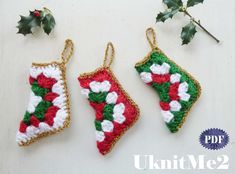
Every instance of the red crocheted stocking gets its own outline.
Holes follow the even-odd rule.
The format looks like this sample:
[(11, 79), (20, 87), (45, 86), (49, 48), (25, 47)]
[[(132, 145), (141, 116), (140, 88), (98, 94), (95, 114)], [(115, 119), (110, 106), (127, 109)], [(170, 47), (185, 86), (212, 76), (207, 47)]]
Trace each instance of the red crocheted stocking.
[(134, 124), (137, 119), (139, 115), (139, 111), (138, 107), (134, 102), (124, 90), (114, 75), (109, 67), (112, 61), (107, 65), (107, 57), (109, 45), (114, 53), (114, 49), (111, 43), (109, 43), (106, 50), (106, 55), (103, 67), (99, 68), (94, 71), (90, 73), (85, 73), (79, 76), (78, 79), (82, 88), (82, 93), (88, 98), (90, 105), (94, 108), (95, 112), (95, 120), (96, 136), (97, 146), (101, 154), (105, 155), (109, 152), (115, 143), (126, 130)]

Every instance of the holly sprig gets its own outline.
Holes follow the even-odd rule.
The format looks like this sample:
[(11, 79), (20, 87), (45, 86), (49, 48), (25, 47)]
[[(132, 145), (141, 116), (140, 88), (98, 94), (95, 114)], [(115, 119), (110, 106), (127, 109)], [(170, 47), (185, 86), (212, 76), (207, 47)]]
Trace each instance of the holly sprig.
[(185, 14), (184, 15), (189, 17), (190, 21), (187, 25), (183, 27), (181, 33), (182, 45), (187, 44), (193, 39), (197, 31), (196, 29), (196, 25), (199, 27), (215, 40), (218, 43), (221, 41), (216, 38), (216, 37), (209, 32), (206, 28), (201, 25), (200, 20), (196, 20), (188, 11), (188, 7), (192, 7), (200, 3), (203, 3), (204, 0), (188, 0), (186, 4), (183, 3), (182, 0), (163, 0), (163, 2), (167, 7), (167, 8), (164, 12), (160, 12), (157, 16), (156, 18), (156, 22), (164, 22), (168, 19), (173, 18), (174, 15), (180, 12), (181, 13)]
[(45, 33), (49, 35), (55, 26), (55, 20), (50, 10), (44, 7), (42, 10), (38, 10), (36, 9), (33, 11), (29, 11), (29, 16), (24, 16), (20, 15), (21, 18), (19, 22), (18, 20), (18, 24), (17, 28), (19, 29), (17, 33), (20, 34), (26, 35), (28, 34), (32, 34), (32, 29), (36, 27), (42, 27)]

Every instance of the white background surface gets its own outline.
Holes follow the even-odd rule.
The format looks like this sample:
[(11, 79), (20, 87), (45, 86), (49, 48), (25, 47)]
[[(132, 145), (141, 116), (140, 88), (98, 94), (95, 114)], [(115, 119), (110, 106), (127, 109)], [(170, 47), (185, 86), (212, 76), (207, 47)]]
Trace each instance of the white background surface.
[[(189, 11), (200, 20), (206, 27), (221, 40), (221, 44), (217, 44), (209, 37), (199, 29), (193, 41), (187, 46), (181, 46), (180, 34), (181, 28), (188, 21), (181, 15), (177, 15), (174, 19), (163, 24), (155, 24), (155, 18), (158, 12), (164, 8), (160, 0), (121, 0), (117, 1), (105, 0), (94, 1), (88, 0), (70, 0), (64, 1), (54, 0), (38, 1), (34, 0), (26, 1), (0, 0), (0, 80), (1, 84), (0, 91), (0, 174), (49, 174), (54, 173), (58, 174), (67, 173), (73, 174), (84, 173), (88, 174), (95, 173), (99, 174), (110, 173), (222, 173), (234, 173), (235, 139), (234, 119), (235, 59), (234, 49), (235, 37), (235, 25), (233, 20), (235, 16), (235, 2), (231, 0), (224, 1), (218, 0), (207, 0), (203, 5), (199, 5)], [(61, 133), (42, 139), (28, 147), (20, 148), (15, 144), (15, 135), (28, 103), (30, 88), (27, 80), (29, 75), (29, 68), (32, 62), (49, 62), (59, 58), (66, 38), (71, 38), (75, 44), (75, 53), (67, 67), (68, 88), (71, 95), (72, 120), (71, 126)], [(86, 100), (80, 93), (80, 88), (77, 81), (77, 77), (79, 73), (90, 71), (101, 65), (107, 41), (112, 41), (116, 49), (116, 56), (112, 66), (113, 70), (125, 89), (140, 107), (141, 113), (139, 121), (119, 141), (110, 154), (104, 157), (98, 153), (96, 148), (93, 123), (94, 117), (94, 112)], [(199, 80), (202, 86), (202, 95), (190, 114), (182, 129), (176, 134), (170, 134), (161, 117), (158, 103), (159, 99), (157, 95), (141, 81), (134, 68), (134, 64), (145, 56), (151, 50), (145, 38), (145, 29), (152, 26), (157, 30), (157, 39), (159, 47), (170, 57), (192, 74)], [(133, 154), (151, 154), (160, 159), (172, 159), (173, 155), (184, 156), (188, 154), (204, 154), (213, 159), (219, 154), (227, 154), (230, 158), (230, 169), (225, 171), (213, 171), (145, 170), (138, 171), (134, 166)], [(16, 34), (17, 30), (15, 27), (20, 15), (28, 15), (28, 10), (44, 7), (48, 7), (52, 11), (57, 23), (54, 31), (49, 37), (42, 32), (24, 37), (23, 35)], [(210, 151), (203, 148), (198, 141), (198, 137), (203, 130), (212, 127), (217, 127), (226, 130), (230, 136), (230, 144), (225, 148), (218, 151)]]

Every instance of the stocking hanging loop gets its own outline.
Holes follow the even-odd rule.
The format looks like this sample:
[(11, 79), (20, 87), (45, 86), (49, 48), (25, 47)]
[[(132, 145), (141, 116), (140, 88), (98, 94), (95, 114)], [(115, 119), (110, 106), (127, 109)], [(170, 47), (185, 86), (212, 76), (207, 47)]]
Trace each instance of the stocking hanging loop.
[(64, 50), (63, 50), (61, 55), (62, 63), (65, 64), (69, 61), (72, 55), (74, 50), (74, 46), (72, 40), (68, 39), (65, 41), (65, 45)]
[(104, 61), (103, 62), (103, 66), (106, 67), (110, 67), (110, 66), (112, 63), (114, 58), (115, 52), (115, 50), (113, 45), (110, 41), (107, 45), (105, 53)]
[(157, 46), (156, 41), (156, 34), (153, 28), (148, 28), (146, 31), (146, 36), (149, 43), (153, 51)]

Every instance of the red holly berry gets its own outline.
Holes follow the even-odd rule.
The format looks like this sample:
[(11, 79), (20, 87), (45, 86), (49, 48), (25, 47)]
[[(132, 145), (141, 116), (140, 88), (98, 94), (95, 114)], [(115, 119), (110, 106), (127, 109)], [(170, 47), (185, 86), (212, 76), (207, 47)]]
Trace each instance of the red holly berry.
[(35, 17), (40, 17), (40, 15), (41, 15), (39, 11), (35, 10), (33, 14), (34, 14)]

